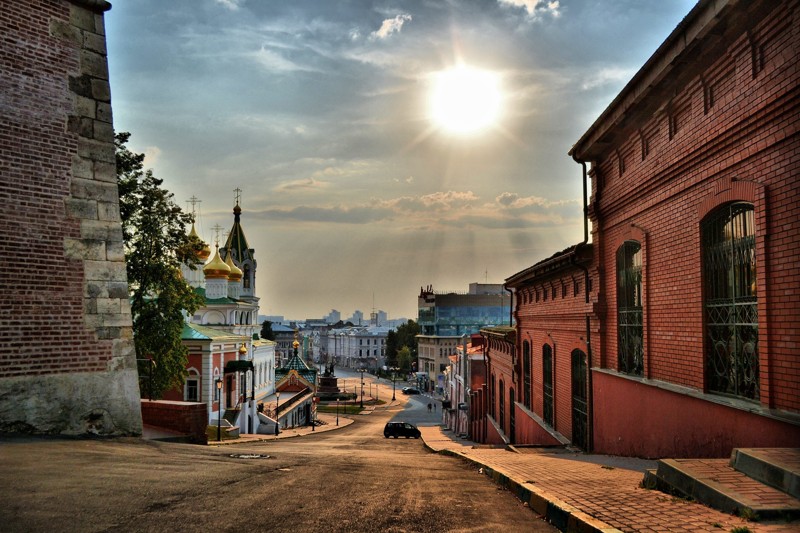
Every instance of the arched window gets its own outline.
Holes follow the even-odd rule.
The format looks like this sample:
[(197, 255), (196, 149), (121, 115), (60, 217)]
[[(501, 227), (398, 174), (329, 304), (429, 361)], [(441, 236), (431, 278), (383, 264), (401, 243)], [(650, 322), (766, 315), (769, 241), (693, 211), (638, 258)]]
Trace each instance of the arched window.
[(243, 288), (248, 290), (251, 286), (250, 273), (250, 266), (248, 265), (244, 265), (243, 271), (243, 275), (242, 279), (243, 283)]
[(531, 409), (531, 355), (530, 344), (527, 340), (523, 342), (523, 404), (529, 409)]
[(758, 319), (757, 302), (754, 210), (752, 204), (740, 202), (727, 205), (715, 211), (702, 222), (703, 271), (705, 292), (704, 299), (706, 326), (706, 378), (709, 391), (717, 392), (755, 400), (759, 399)]
[(544, 344), (542, 348), (543, 362), (543, 415), (544, 421), (552, 427), (554, 427), (553, 412), (554, 401), (553, 398), (553, 354), (552, 347), (548, 344)]
[(185, 383), (184, 394), (184, 400), (188, 402), (199, 402), (200, 400), (199, 394), (200, 388), (200, 377), (196, 370), (191, 369)]
[(492, 379), (490, 386), (490, 402), (491, 416), (496, 418), (496, 409), (495, 405), (496, 397), (496, 378), (493, 374)]
[(635, 241), (627, 241), (618, 249), (616, 258), (617, 268), (617, 305), (618, 327), (618, 371), (636, 375), (643, 375), (643, 324), (642, 301), (642, 254), (641, 245)]
[(499, 383), (499, 407), (498, 420), (501, 430), (505, 432), (505, 402), (504, 385), (504, 381), (501, 379)]

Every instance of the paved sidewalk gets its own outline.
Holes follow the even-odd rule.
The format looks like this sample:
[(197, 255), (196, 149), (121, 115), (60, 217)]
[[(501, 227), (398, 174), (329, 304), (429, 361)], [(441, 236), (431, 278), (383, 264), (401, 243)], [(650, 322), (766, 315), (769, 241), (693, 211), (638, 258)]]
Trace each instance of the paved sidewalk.
[(253, 434), (242, 434), (239, 438), (220, 441), (209, 440), (208, 445), (213, 446), (244, 444), (303, 436), (315, 432), (324, 432), (343, 428), (353, 423), (353, 419), (345, 417), (341, 415), (338, 417), (339, 421), (338, 427), (336, 424), (337, 415), (326, 413), (317, 413), (317, 419), (325, 423), (324, 425), (316, 426), (314, 430), (309, 426), (299, 426), (295, 428), (282, 429), (279, 435)]
[(499, 484), (506, 486), (538, 513), (563, 531), (598, 532), (626, 531), (631, 532), (729, 532), (736, 527), (747, 527), (750, 532), (785, 533), (800, 531), (800, 523), (766, 523), (752, 522), (658, 491), (639, 488), (644, 475), (635, 459), (628, 463), (623, 459), (592, 455), (566, 453), (551, 449), (505, 449), (481, 446), (460, 438), (439, 426), (420, 427), (425, 445), (433, 451), (461, 457), (473, 463)]

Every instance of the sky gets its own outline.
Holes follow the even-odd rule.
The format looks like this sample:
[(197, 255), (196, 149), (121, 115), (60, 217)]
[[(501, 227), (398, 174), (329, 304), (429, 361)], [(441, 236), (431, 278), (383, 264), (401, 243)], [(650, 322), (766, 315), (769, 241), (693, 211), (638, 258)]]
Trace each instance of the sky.
[(180, 206), (191, 212), (190, 198), (194, 196), (198, 233), (214, 247), (216, 225), (231, 229), (236, 188), (241, 189), (242, 225), (257, 262), (256, 290), (262, 314), (297, 319), (321, 317), (336, 308), (346, 318), (357, 308), (367, 315), (373, 308), (386, 311), (390, 318), (416, 318), (419, 288), (430, 285), (437, 291), (466, 291), (470, 282), (496, 283), (583, 239), (581, 168), (566, 153), (695, 4), (692, 0), (117, 0), (105, 17), (115, 130), (132, 133), (128, 148), (141, 154)]

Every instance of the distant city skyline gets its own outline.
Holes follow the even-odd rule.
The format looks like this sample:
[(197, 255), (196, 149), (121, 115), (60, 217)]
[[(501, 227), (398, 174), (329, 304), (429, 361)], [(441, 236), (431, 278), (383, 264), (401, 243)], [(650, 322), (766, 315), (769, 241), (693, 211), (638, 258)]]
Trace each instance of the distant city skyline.
[(256, 286), (262, 314), (320, 318), (330, 311), (330, 301), (345, 309), (385, 309), (392, 316), (415, 318), (419, 287), (458, 291), (472, 282), (497, 282), (582, 239), (581, 169), (565, 154), (696, 2), (692, 1), (486, 0), (441, 1), (261, 2), (247, 0), (118, 1), (105, 16), (115, 131), (131, 131), (130, 149), (146, 155), (145, 163), (188, 211), (190, 197), (199, 197), (197, 231), (213, 247), (215, 226), (232, 227), (235, 188), (241, 189), (242, 226), (258, 263)]

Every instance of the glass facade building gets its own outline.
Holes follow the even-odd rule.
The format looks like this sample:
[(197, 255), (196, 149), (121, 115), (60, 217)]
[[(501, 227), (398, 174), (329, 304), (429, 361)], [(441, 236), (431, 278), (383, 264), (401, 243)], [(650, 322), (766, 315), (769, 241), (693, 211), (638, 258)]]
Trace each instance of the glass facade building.
[(453, 336), (476, 334), (482, 327), (509, 325), (510, 315), (510, 297), (500, 284), (484, 284), (472, 283), (468, 293), (436, 293), (429, 287), (421, 291), (418, 301), (418, 321), (422, 335)]

